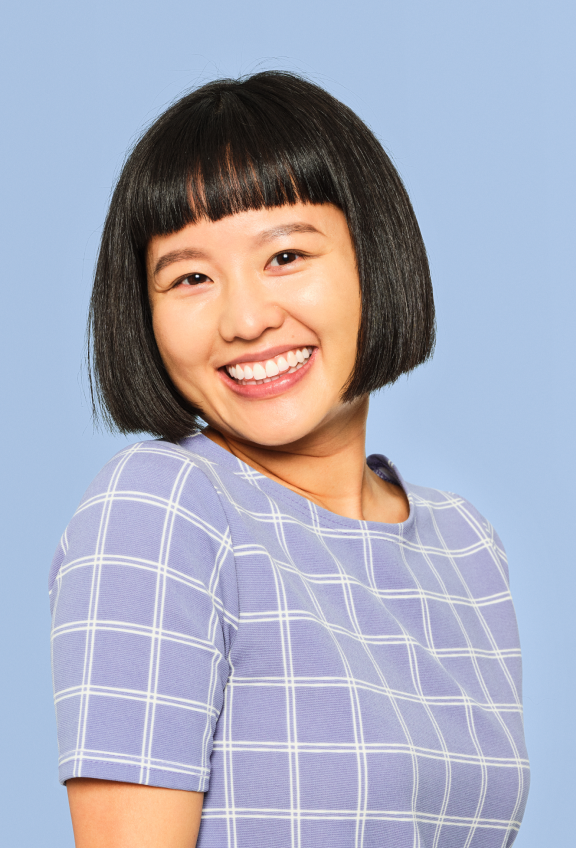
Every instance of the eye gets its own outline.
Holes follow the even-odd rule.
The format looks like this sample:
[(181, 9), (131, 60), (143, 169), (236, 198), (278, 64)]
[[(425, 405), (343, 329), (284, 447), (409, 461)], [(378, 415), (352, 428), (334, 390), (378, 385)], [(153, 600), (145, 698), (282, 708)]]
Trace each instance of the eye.
[(176, 285), (181, 285), (184, 287), (192, 287), (210, 281), (210, 279), (207, 275), (199, 273), (193, 273), (178, 281)]
[(301, 254), (294, 252), (282, 252), (273, 257), (273, 258), (270, 262), (270, 266), (275, 267), (280, 267), (291, 264), (299, 258)]

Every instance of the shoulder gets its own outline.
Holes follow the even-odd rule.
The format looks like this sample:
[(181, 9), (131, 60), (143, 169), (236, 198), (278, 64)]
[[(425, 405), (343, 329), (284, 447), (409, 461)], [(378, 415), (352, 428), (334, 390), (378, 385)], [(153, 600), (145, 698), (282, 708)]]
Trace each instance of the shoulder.
[(112, 457), (92, 481), (81, 501), (81, 507), (100, 494), (110, 494), (120, 491), (136, 493), (140, 491), (160, 497), (174, 497), (176, 491), (180, 492), (187, 488), (184, 484), (192, 478), (194, 487), (207, 491), (213, 487), (205, 472), (205, 461), (201, 456), (174, 443), (158, 440), (146, 440), (127, 446)]
[(209, 476), (205, 458), (175, 444), (159, 440), (147, 440), (130, 445), (119, 452), (107, 463), (90, 484), (66, 530), (54, 559), (49, 580), (51, 586), (63, 562), (102, 557), (127, 558), (140, 561), (183, 561), (191, 548), (199, 553), (206, 552), (206, 562), (213, 562), (214, 549), (228, 547), (229, 527), (217, 492)]
[(453, 522), (470, 526), (478, 533), (491, 535), (496, 533), (490, 523), (478, 509), (466, 498), (456, 493), (407, 483), (405, 486), (411, 495), (415, 505), (432, 513), (444, 513)]
[(123, 505), (123, 509), (142, 516), (159, 511), (173, 510), (193, 513), (199, 518), (207, 516), (214, 520), (222, 511), (211, 470), (212, 463), (203, 456), (177, 444), (160, 440), (147, 440), (135, 443), (121, 450), (107, 462), (88, 487), (75, 513), (75, 517), (84, 512), (96, 513)]
[(420, 530), (424, 532), (427, 539), (442, 547), (446, 547), (460, 556), (485, 555), (508, 584), (509, 577), (506, 553), (500, 537), (488, 519), (466, 498), (456, 493), (410, 484), (405, 484), (416, 513)]
[(489, 539), (505, 558), (504, 548), (496, 532), (488, 520), (465, 498), (455, 493), (409, 483), (403, 478), (395, 464), (384, 455), (375, 454), (368, 457), (368, 465), (382, 477), (398, 484), (405, 490), (421, 523), (427, 517), (432, 522), (462, 533), (467, 529), (473, 534), (482, 538)]

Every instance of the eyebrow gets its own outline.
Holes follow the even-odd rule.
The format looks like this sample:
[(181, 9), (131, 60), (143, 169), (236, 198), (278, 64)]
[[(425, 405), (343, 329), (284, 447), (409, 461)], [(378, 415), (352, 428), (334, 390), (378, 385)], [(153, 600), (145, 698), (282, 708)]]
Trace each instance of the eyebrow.
[(323, 235), (316, 227), (308, 223), (295, 222), (291, 224), (282, 225), (262, 231), (257, 238), (257, 242), (261, 244), (296, 233), (315, 233)]
[[(322, 235), (324, 234), (311, 224), (296, 222), (291, 224), (282, 225), (264, 230), (257, 235), (256, 242), (262, 244), (296, 233), (314, 233)], [(159, 258), (154, 269), (154, 276), (158, 275), (162, 270), (172, 264), (182, 261), (200, 259), (206, 259), (208, 254), (197, 248), (185, 248), (168, 252)]]
[(155, 276), (166, 267), (176, 262), (188, 260), (203, 259), (207, 258), (206, 254), (201, 250), (196, 248), (184, 248), (179, 250), (175, 250), (167, 253), (160, 257), (155, 266), (154, 271)]

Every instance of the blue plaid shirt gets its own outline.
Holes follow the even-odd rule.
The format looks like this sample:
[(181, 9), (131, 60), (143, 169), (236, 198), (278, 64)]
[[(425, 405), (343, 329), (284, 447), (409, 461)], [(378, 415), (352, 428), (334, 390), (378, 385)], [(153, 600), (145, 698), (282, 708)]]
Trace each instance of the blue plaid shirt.
[(84, 776), (206, 792), (198, 848), (384, 848), (456, 848), (505, 848), (513, 843), (523, 815), (529, 780), (521, 708), (521, 658), (504, 551), (491, 525), (462, 497), (406, 484), (386, 457), (374, 454), (367, 462), (382, 477), (403, 486), (410, 502), (410, 518), (398, 525), (344, 518), (323, 509), (247, 466), (200, 433), (177, 444), (145, 440), (115, 455), (93, 482), (62, 538), (50, 575), (54, 683), (60, 754), (60, 780)]

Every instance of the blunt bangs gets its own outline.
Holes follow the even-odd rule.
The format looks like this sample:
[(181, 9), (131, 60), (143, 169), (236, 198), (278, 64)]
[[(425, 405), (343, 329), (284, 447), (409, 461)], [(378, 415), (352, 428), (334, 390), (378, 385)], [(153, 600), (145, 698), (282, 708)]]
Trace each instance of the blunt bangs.
[(91, 301), (88, 332), (88, 361), (94, 409), (110, 427), (125, 433), (145, 432), (175, 441), (197, 430), (200, 411), (176, 390), (164, 366), (154, 338), (147, 288), (145, 254), (151, 237), (173, 233), (203, 218), (216, 221), (239, 212), (298, 203), (333, 203), (345, 214), (355, 250), (361, 290), (362, 312), (355, 367), (343, 389), (343, 401), (349, 401), (391, 383), (430, 357), (434, 343), (434, 309), (430, 277), (424, 244), (405, 188), (382, 146), (356, 114), (318, 86), (290, 73), (269, 71), (238, 80), (217, 80), (183, 97), (158, 118), (135, 145), (124, 166), (111, 201), (102, 236)]
[[(277, 80), (263, 79), (246, 92), (241, 83), (224, 80), (208, 85), (179, 102), (162, 116), (134, 152), (141, 161), (134, 192), (133, 236), (138, 247), (144, 250), (151, 237), (175, 232), (202, 217), (215, 221), (239, 212), (306, 202), (315, 204), (330, 203), (342, 207), (342, 193), (330, 161), (335, 158), (326, 149), (326, 139), (319, 141), (319, 128), (310, 124), (310, 104), (303, 110), (274, 97)], [(277, 74), (285, 85), (292, 81), (291, 75)]]

